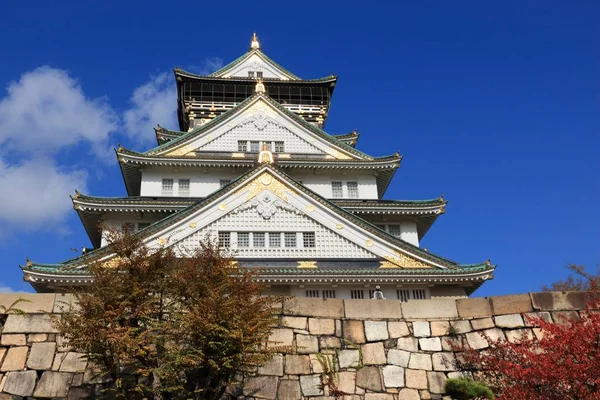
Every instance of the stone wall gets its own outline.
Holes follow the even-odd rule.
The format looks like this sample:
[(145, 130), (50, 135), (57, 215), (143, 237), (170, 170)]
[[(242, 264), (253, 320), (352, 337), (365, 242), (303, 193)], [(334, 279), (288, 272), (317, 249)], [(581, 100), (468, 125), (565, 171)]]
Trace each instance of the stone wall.
[[(247, 377), (241, 390), (241, 398), (334, 400), (330, 386), (322, 384), (326, 376), (324, 366), (330, 359), (337, 371), (331, 376), (337, 380), (336, 388), (349, 400), (405, 400), (450, 399), (443, 396), (443, 383), (447, 378), (462, 376), (453, 363), (455, 356), (448, 343), (461, 338), (474, 349), (485, 349), (489, 344), (478, 332), (484, 332), (490, 337), (514, 340), (525, 334), (540, 335), (539, 330), (526, 321), (525, 316), (530, 315), (557, 322), (564, 318), (577, 318), (585, 300), (583, 293), (546, 292), (488, 298), (415, 300), (404, 303), (394, 300), (354, 300), (293, 298), (283, 305), (280, 325), (274, 329), (271, 340), (278, 345), (292, 347), (293, 351), (275, 356), (272, 361), (258, 370), (258, 376)], [(0, 400), (26, 398), (81, 398), (94, 391), (94, 367), (71, 350), (54, 328), (50, 314), (59, 315), (63, 306), (71, 300), (71, 295), (36, 294), (23, 296), (32, 301), (18, 305), (27, 315), (0, 315), (0, 321), (5, 320), (0, 339)], [(0, 306), (9, 306), (19, 295), (0, 295)]]

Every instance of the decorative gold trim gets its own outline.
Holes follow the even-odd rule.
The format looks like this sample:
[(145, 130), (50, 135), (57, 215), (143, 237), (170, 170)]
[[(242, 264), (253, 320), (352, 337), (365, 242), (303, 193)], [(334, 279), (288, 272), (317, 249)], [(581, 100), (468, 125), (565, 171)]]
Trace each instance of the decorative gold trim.
[(220, 204), (218, 208), (219, 208), (220, 211), (225, 211), (227, 209), (227, 205), (223, 203), (221, 204)]
[(280, 153), (279, 155), (278, 153), (278, 158), (283, 159), (290, 159), (291, 157), (291, 155), (286, 153)]
[(158, 238), (157, 240), (158, 244), (162, 246), (166, 244), (167, 240), (163, 238)]
[(246, 157), (244, 153), (233, 153), (232, 156), (232, 158), (244, 158)]
[(297, 268), (304, 269), (314, 269), (318, 268), (316, 264), (318, 263), (315, 261), (298, 261), (297, 264)]
[(367, 239), (365, 243), (367, 247), (372, 247), (374, 243), (371, 239)]
[(190, 144), (186, 145), (179, 148), (180, 149), (176, 149), (170, 152), (165, 154), (167, 156), (183, 156), (193, 151), (194, 147)]
[(336, 229), (339, 230), (343, 229), (345, 227), (341, 224), (336, 224)]
[(250, 183), (239, 189), (236, 193), (241, 193), (248, 192), (245, 201), (247, 201), (253, 198), (267, 189), (286, 202), (289, 202), (286, 192), (292, 194), (296, 194), (296, 192), (291, 188), (282, 183), (269, 172), (265, 171), (255, 178)]
[(229, 263), (229, 267), (232, 268), (236, 268), (236, 270), (239, 266), (239, 262), (236, 260), (231, 260)]
[(190, 228), (196, 228), (197, 225), (196, 222), (191, 222), (189, 225)]
[(402, 268), (417, 268), (430, 269), (434, 267), (422, 261), (407, 255), (397, 250), (394, 250), (395, 256), (385, 256), (384, 258), (390, 262)]
[(385, 260), (386, 261), (380, 261), (379, 264), (380, 265), (379, 268), (384, 268), (382, 269), (391, 268), (400, 268), (399, 266), (389, 261)]
[(308, 208), (306, 208), (308, 212), (313, 212), (315, 210), (314, 206), (310, 205), (308, 206), (306, 207)]

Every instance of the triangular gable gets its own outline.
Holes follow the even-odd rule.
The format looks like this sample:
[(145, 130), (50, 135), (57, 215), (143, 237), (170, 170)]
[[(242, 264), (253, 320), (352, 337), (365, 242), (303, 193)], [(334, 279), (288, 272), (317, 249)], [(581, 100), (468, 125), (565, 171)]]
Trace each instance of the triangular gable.
[(253, 76), (256, 76), (256, 72), (262, 72), (263, 78), (271, 78), (285, 80), (297, 80), (299, 78), (288, 71), (272, 60), (259, 50), (257, 49), (250, 51), (226, 66), (211, 74), (210, 76), (223, 78), (232, 77), (249, 77), (248, 72), (253, 72)]
[[(319, 228), (332, 238), (334, 244), (341, 245), (356, 259), (380, 259), (382, 267), (430, 269), (434, 268), (445, 269), (455, 264), (426, 253), (416, 247), (387, 235), (359, 219), (349, 214), (315, 194), (304, 189), (285, 174), (269, 166), (263, 166), (255, 169), (209, 198), (171, 216), (140, 232), (147, 246), (154, 249), (163, 246), (174, 246), (183, 252), (193, 250), (193, 246), (207, 234), (216, 235), (215, 229), (220, 223), (230, 224), (236, 219), (229, 216), (248, 211), (247, 216), (252, 213), (253, 218), (269, 212), (268, 208), (273, 202), (273, 207), (278, 208), (273, 215), (281, 211), (281, 215), (296, 219), (287, 225), (305, 223), (306, 227), (298, 232)], [(282, 231), (282, 227), (275, 223), (272, 228), (257, 226), (256, 230), (261, 232)], [(240, 225), (238, 220), (235, 226), (237, 230), (248, 230), (249, 225)], [(261, 258), (280, 258), (275, 252), (267, 256), (261, 255)], [(295, 258), (306, 259), (311, 257), (296, 253)], [(327, 248), (328, 244), (324, 242), (316, 245)], [(221, 229), (232, 230), (225, 225)], [(100, 258), (107, 261), (110, 256)], [(254, 204), (257, 200), (261, 204)]]
[(314, 127), (308, 127), (301, 118), (279, 106), (275, 101), (262, 94), (256, 94), (233, 109), (182, 137), (146, 153), (171, 157), (178, 156), (195, 155), (194, 151), (230, 151), (234, 153), (238, 151), (237, 140), (252, 141), (284, 141), (286, 153), (298, 153), (324, 155), (328, 158), (342, 160), (363, 159), (372, 159)]

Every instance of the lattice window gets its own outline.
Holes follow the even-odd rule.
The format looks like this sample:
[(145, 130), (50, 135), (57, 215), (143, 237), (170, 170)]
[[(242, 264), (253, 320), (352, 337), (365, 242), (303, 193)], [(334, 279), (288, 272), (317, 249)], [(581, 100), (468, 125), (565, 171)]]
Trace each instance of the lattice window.
[(269, 248), (280, 248), (281, 246), (281, 233), (277, 232), (271, 232), (268, 234), (269, 240)]
[(413, 289), (412, 291), (412, 295), (413, 299), (426, 299), (426, 291), (423, 289)]
[(331, 298), (336, 298), (336, 291), (334, 290), (323, 290), (323, 297), (324, 299)]
[(313, 298), (319, 298), (319, 290), (306, 290), (306, 297)]
[(232, 182), (230, 181), (232, 180), (227, 180), (221, 179), (220, 182), (220, 188), (222, 188)]
[(238, 148), (238, 152), (247, 152), (247, 141), (243, 140), (238, 140), (237, 144)]
[(297, 240), (296, 233), (294, 232), (286, 232), (284, 235), (284, 243), (286, 248), (292, 248), (297, 246)]
[(181, 196), (189, 196), (190, 192), (190, 179), (179, 179), (178, 182), (178, 195)]
[(370, 290), (368, 291), (369, 295), (369, 299), (373, 299), (374, 298), (374, 294), (375, 290)]
[(260, 142), (258, 141), (250, 141), (250, 152), (259, 152), (260, 150)]
[(348, 181), (347, 184), (348, 197), (351, 198), (357, 198), (359, 197), (358, 188), (358, 182), (354, 181)]
[(164, 195), (171, 195), (173, 194), (173, 190), (174, 180), (172, 179), (162, 179), (162, 185), (161, 194)]
[(249, 238), (250, 236), (248, 232), (238, 232), (237, 235), (237, 247), (244, 248), (245, 248), (249, 247), (250, 243), (250, 239)]
[(303, 237), (303, 247), (306, 248), (312, 248), (316, 247), (315, 234), (315, 232), (304, 232), (302, 233)]
[(256, 71), (256, 77), (258, 78), (262, 78), (263, 76), (263, 72), (261, 71)]
[(406, 289), (401, 289), (397, 290), (397, 299), (403, 302), (407, 302), (410, 298), (410, 291)]
[(275, 152), (284, 152), (284, 142), (282, 141), (276, 141), (275, 144)]
[(398, 238), (402, 237), (401, 236), (401, 230), (400, 225), (388, 225), (388, 228), (389, 234)]
[(266, 247), (265, 246), (265, 233), (263, 232), (254, 232), (253, 235), (253, 247), (258, 248)]
[(356, 289), (350, 291), (351, 299), (364, 299), (364, 290)]
[(254, 71), (248, 71), (248, 77), (253, 78), (254, 78)]
[(218, 243), (220, 248), (229, 248), (231, 243), (231, 233), (229, 232), (219, 231), (218, 234)]
[(138, 222), (137, 225), (137, 231), (139, 231), (146, 228), (152, 224), (148, 222)]
[(332, 190), (332, 197), (335, 198), (342, 198), (343, 196), (343, 186), (341, 181), (333, 181), (331, 182)]

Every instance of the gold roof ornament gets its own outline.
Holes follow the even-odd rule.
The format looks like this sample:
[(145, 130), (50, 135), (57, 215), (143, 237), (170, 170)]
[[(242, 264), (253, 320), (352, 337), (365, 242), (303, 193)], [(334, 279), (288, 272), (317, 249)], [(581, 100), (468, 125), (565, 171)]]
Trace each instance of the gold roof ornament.
[(268, 145), (267, 144), (263, 144), (262, 149), (259, 154), (258, 161), (259, 164), (273, 164), (274, 162), (274, 158), (272, 153), (269, 149)]
[(256, 33), (254, 32), (252, 37), (251, 44), (251, 49), (259, 49), (260, 47)]
[(261, 78), (258, 78), (258, 80), (255, 88), (255, 92), (258, 93), (265, 93), (265, 86)]

